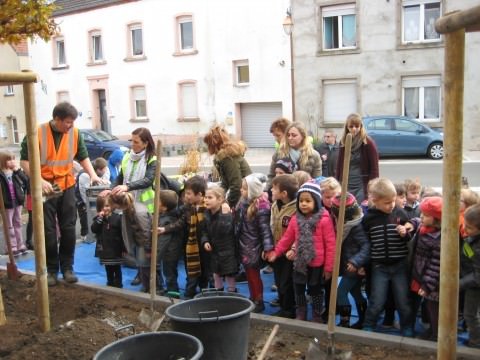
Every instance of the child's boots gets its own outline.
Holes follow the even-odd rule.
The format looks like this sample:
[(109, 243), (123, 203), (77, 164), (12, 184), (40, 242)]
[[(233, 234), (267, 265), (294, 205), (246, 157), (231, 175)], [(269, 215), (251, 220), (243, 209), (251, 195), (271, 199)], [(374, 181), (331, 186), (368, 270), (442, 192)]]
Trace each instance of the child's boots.
[(298, 320), (306, 320), (307, 313), (306, 302), (306, 297), (303, 293), (302, 295), (297, 295), (295, 296), (296, 306), (296, 317), (294, 317)]
[(323, 303), (323, 295), (313, 295), (311, 296), (312, 302), (312, 322), (319, 323), (324, 323), (322, 316), (325, 310)]
[(359, 320), (351, 326), (351, 328), (356, 329), (362, 329), (363, 327), (363, 323), (365, 319), (365, 315), (367, 307), (367, 303), (366, 301), (362, 301), (362, 302), (356, 304)]
[(337, 326), (343, 327), (350, 328), (350, 327), (351, 305), (344, 305), (339, 307), (340, 319), (340, 321), (338, 325)]

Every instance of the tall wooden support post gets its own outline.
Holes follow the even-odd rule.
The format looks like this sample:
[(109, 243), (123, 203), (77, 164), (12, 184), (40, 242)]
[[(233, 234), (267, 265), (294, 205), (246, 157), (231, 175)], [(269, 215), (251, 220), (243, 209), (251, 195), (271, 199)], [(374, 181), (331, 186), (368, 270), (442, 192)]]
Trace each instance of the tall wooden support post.
[(38, 134), (38, 130), (36, 116), (34, 94), (34, 86), (33, 82), (23, 83), (28, 148), (30, 172), (30, 182), (32, 198), (33, 214), (33, 225), (35, 256), (35, 265), (37, 284), (37, 311), (39, 318), (40, 328), (42, 332), (46, 332), (50, 330), (50, 324), (49, 303), (47, 277), (45, 240), (43, 216), (42, 184), (42, 180), (40, 172), (40, 160)]
[(456, 359), (459, 276), (459, 243), (458, 239), (459, 219), (459, 209), (462, 168), (463, 126), (464, 63), (465, 39), (465, 28), (445, 34), (445, 100), (444, 104), (445, 124), (443, 176), (442, 182), (443, 186), (443, 203), (441, 236), (440, 301), (437, 359), (441, 360)]

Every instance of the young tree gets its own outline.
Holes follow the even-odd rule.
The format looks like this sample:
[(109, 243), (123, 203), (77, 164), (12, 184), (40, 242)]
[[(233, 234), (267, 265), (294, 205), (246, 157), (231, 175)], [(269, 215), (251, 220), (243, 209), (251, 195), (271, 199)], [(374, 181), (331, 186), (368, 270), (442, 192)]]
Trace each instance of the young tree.
[(39, 37), (44, 40), (49, 40), (56, 32), (57, 26), (51, 15), (55, 7), (51, 0), (0, 0), (0, 43), (8, 43), (15, 44), (19, 43), (22, 39)]

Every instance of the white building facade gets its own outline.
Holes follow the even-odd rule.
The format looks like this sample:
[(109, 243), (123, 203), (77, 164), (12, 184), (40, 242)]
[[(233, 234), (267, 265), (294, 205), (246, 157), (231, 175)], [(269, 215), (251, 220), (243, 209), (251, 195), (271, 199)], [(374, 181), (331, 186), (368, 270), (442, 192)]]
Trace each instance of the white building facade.
[(289, 1), (268, 0), (256, 1), (189, 0), (169, 1), (157, 0), (123, 1), (64, 0), (55, 2), (59, 7), (55, 14), (55, 19), (59, 26), (59, 34), (46, 43), (40, 40), (30, 44), (31, 67), (39, 76), (40, 81), (36, 86), (37, 115), (40, 122), (50, 119), (52, 109), (58, 101), (67, 100), (76, 106), (80, 114), (76, 122), (77, 127), (103, 129), (119, 136), (128, 136), (136, 127), (148, 127), (152, 133), (172, 142), (179, 136), (195, 135), (200, 137), (215, 122), (225, 124), (229, 132), (244, 139), (249, 146), (272, 146), (273, 140), (269, 131), (271, 122), (281, 116), (291, 117), (290, 68), (289, 40), (281, 27)]
[[(294, 27), (296, 118), (306, 122), (316, 136), (324, 128), (333, 128), (340, 132), (348, 113), (357, 112), (363, 115), (408, 115), (434, 127), (442, 127), (444, 118), (443, 110), (444, 100), (443, 88), (444, 80), (444, 38), (435, 32), (434, 23), (439, 16), (454, 10), (463, 10), (480, 4), (480, 0), (385, 0), (377, 1), (343, 0), (292, 0)], [(464, 129), (464, 149), (480, 150), (480, 93), (478, 85), (480, 81), (479, 63), (480, 45), (480, 32), (466, 34), (465, 54)]]

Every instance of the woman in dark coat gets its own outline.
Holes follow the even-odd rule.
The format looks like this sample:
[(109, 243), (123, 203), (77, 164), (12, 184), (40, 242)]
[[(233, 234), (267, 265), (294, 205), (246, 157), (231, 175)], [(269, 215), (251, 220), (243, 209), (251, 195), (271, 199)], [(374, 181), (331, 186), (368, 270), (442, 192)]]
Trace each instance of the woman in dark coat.
[(221, 186), (227, 194), (227, 202), (231, 208), (234, 208), (240, 198), (240, 190), (242, 183), (242, 179), (251, 173), (251, 169), (244, 156), (246, 150), (246, 146), (243, 142), (231, 140), (229, 135), (223, 127), (216, 125), (210, 129), (208, 133), (204, 136), (204, 141), (208, 148), (209, 154), (214, 155), (213, 163), (221, 181)]
[(353, 113), (348, 116), (344, 127), (344, 131), (340, 143), (340, 147), (337, 166), (336, 176), (339, 182), (342, 182), (343, 176), (343, 165), (345, 154), (345, 141), (348, 133), (352, 133), (352, 143), (351, 156), (349, 168), (348, 191), (353, 194), (360, 204), (369, 197), (367, 191), (368, 182), (373, 179), (379, 177), (378, 154), (375, 142), (367, 134), (359, 114)]

